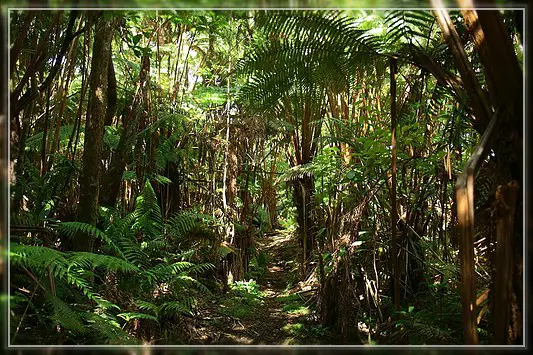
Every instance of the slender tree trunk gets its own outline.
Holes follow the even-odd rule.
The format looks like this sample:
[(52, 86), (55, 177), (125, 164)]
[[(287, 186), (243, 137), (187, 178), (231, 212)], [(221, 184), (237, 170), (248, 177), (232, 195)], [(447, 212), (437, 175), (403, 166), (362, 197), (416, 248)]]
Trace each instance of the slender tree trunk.
[(113, 120), (116, 113), (117, 107), (117, 85), (115, 72), (114, 65), (112, 57), (112, 53), (110, 51), (109, 55), (108, 68), (107, 99), (107, 106), (105, 120), (104, 124), (107, 126), (111, 126), (113, 124)]
[(44, 176), (47, 170), (46, 157), (47, 138), (48, 134), (48, 130), (50, 111), (50, 100), (51, 92), (49, 87), (46, 97), (46, 107), (45, 116), (43, 122), (43, 136), (41, 150), (41, 168), (40, 173), (41, 177)]
[(10, 50), (10, 68), (9, 77), (15, 72), (16, 64), (18, 60), (23, 47), (24, 41), (27, 37), (26, 35), (28, 32), (32, 21), (35, 17), (35, 11), (31, 10), (26, 12), (26, 14), (23, 25), (20, 30), (20, 34), (16, 37), (15, 42)]
[[(70, 86), (71, 82), (71, 78), (73, 73), (76, 61), (76, 56), (78, 44), (76, 40), (75, 42), (71, 47), (67, 59), (66, 63), (67, 67), (64, 71), (63, 77), (57, 95), (57, 100), (61, 102), (61, 105), (60, 105), (56, 115), (56, 126), (53, 140), (51, 143), (50, 149), (48, 149), (50, 153), (50, 159), (48, 169), (50, 169), (53, 163), (53, 156), (58, 148), (59, 143), (60, 133), (61, 124), (63, 120), (63, 115), (67, 102), (68, 93)], [(82, 27), (82, 23), (81, 20), (78, 26), (79, 31)]]
[[(55, 59), (54, 64), (50, 70), (48, 75), (36, 91), (26, 91), (19, 99), (19, 96), (22, 90), (24, 81), (22, 80), (14, 91), (10, 99), (11, 103), (11, 107), (10, 107), (12, 118), (18, 117), (18, 114), (23, 110), (26, 105), (32, 101), (41, 93), (48, 89), (51, 85), (60, 69), (63, 59), (73, 39), (84, 30), (81, 30), (73, 33), (74, 25), (79, 12), (74, 9), (70, 14), (68, 25), (59, 51)], [(42, 63), (44, 59), (40, 59), (39, 63)], [(28, 69), (27, 72), (31, 72)], [(25, 75), (23, 79), (27, 76)]]
[(70, 159), (74, 161), (76, 154), (77, 146), (79, 138), (79, 134), (81, 127), (81, 120), (83, 109), (83, 105), (85, 98), (87, 90), (88, 85), (87, 72), (87, 67), (89, 47), (91, 31), (90, 24), (90, 18), (88, 18), (85, 24), (85, 31), (84, 37), (82, 67), (81, 66), (82, 74), (82, 79), (80, 96), (79, 103), (74, 124), (73, 130), (71, 134), (67, 148), (67, 156), (72, 148), (72, 155)]
[(391, 145), (392, 155), (391, 178), (392, 176), (391, 199), (392, 214), (391, 219), (392, 236), (391, 261), (393, 280), (393, 303), (395, 308), (399, 310), (400, 304), (400, 268), (398, 254), (397, 225), (398, 218), (397, 214), (396, 193), (396, 157), (397, 153), (396, 140), (396, 127), (397, 123), (396, 110), (396, 58), (391, 58), (390, 63), (391, 98), (391, 132), (392, 140)]
[(149, 56), (143, 56), (139, 76), (139, 81), (134, 99), (130, 109), (127, 110), (122, 119), (124, 130), (121, 136), (116, 150), (111, 159), (108, 169), (103, 177), (102, 186), (102, 194), (100, 200), (101, 205), (113, 206), (117, 199), (120, 189), (122, 178), (128, 159), (129, 152), (136, 139), (136, 135), (139, 128), (139, 122), (146, 113), (146, 108), (149, 82), (150, 62)]
[(506, 186), (499, 186), (496, 195), (495, 207), (496, 217), (496, 249), (495, 253), (496, 269), (493, 290), (493, 313), (492, 320), (493, 324), (492, 328), (494, 333), (493, 338), (493, 344), (506, 345), (509, 339), (512, 344), (519, 335), (520, 324), (516, 325), (515, 322), (521, 323), (519, 319), (515, 319), (511, 322), (512, 301), (513, 289), (513, 258), (514, 240), (513, 235), (514, 231), (515, 209), (519, 184), (514, 180)]

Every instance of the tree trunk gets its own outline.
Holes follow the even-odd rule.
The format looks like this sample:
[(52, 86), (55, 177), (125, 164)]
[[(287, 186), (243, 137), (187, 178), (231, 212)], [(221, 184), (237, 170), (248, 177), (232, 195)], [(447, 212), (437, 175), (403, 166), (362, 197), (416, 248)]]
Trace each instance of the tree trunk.
[(494, 287), (490, 288), (494, 291), (494, 295), (491, 295), (492, 300), (493, 344), (506, 345), (508, 342), (513, 343), (520, 334), (521, 326), (521, 316), (513, 317), (518, 319), (511, 319), (512, 304), (516, 304), (513, 293), (513, 254), (514, 240), (513, 235), (514, 231), (515, 209), (519, 184), (515, 181), (511, 181), (507, 186), (500, 185), (497, 190), (494, 205), (496, 217), (496, 241), (495, 260), (496, 264), (494, 282)]
[(314, 198), (314, 177), (306, 176), (293, 182), (293, 202), (297, 210), (297, 218), (300, 241), (300, 246), (302, 249), (302, 271), (304, 278), (309, 270), (309, 262), (311, 257), (311, 253), (314, 248), (314, 238), (316, 231), (314, 220), (312, 217), (312, 213), (314, 206), (313, 200)]
[(116, 150), (112, 157), (107, 171), (103, 178), (102, 185), (102, 194), (99, 201), (103, 205), (114, 206), (119, 193), (122, 180), (122, 176), (128, 161), (128, 157), (131, 147), (135, 140), (141, 116), (145, 114), (146, 100), (148, 93), (149, 81), (150, 61), (149, 56), (143, 56), (139, 76), (139, 81), (134, 99), (130, 109), (125, 110), (122, 121), (124, 129)]
[(396, 110), (396, 59), (391, 57), (390, 64), (391, 96), (391, 133), (392, 137), (391, 148), (392, 152), (391, 175), (392, 179), (391, 194), (391, 202), (392, 214), (391, 219), (392, 235), (391, 260), (393, 280), (393, 304), (396, 309), (400, 309), (400, 268), (398, 254), (397, 225), (398, 215), (397, 217), (396, 194), (396, 156), (397, 152), (396, 143), (396, 127), (397, 123)]
[[(111, 56), (113, 32), (113, 24), (111, 20), (100, 19), (96, 24), (90, 75), (89, 82), (89, 101), (86, 119), (82, 173), (80, 179), (80, 202), (78, 212), (79, 221), (95, 225), (97, 220), (100, 182), (100, 163), (103, 144), (104, 122), (107, 106), (105, 93), (107, 88), (108, 74), (108, 62)], [(73, 249), (80, 251), (92, 251), (93, 243), (93, 237), (79, 232), (73, 238)]]

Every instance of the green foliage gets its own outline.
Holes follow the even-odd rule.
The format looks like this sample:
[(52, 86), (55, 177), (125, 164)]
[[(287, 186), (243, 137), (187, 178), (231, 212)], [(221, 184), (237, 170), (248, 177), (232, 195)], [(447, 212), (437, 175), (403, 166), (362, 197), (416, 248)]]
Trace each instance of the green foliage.
[(422, 47), (431, 37), (438, 27), (436, 26), (434, 16), (428, 10), (395, 10), (387, 13), (384, 22), (390, 27), (387, 35), (389, 44), (395, 44), (399, 42), (406, 42), (414, 46)]
[(317, 338), (322, 339), (326, 337), (330, 336), (330, 332), (328, 328), (321, 325), (306, 325), (302, 323), (290, 323), (286, 325), (281, 329), (289, 335), (298, 338)]
[(72, 309), (70, 305), (54, 295), (50, 294), (46, 294), (46, 298), (48, 306), (52, 308), (52, 313), (50, 317), (51, 321), (57, 323), (68, 330), (76, 334), (84, 334), (87, 330), (85, 327), (81, 313)]
[[(301, 230), (314, 241), (305, 282), (319, 284), (324, 276), (344, 276), (355, 285), (354, 293), (340, 296), (361, 298), (361, 317), (368, 326), (369, 345), (384, 339), (370, 339), (385, 334), (393, 344), (400, 337), (413, 344), (459, 344), (463, 341), (459, 296), (459, 270), (457, 260), (453, 183), (474, 150), (480, 136), (472, 127), (468, 96), (450, 83), (461, 83), (456, 64), (431, 11), (415, 10), (181, 11), (160, 9), (156, 11), (107, 11), (97, 21), (113, 21), (112, 56), (116, 80), (116, 113), (106, 118), (100, 160), (104, 185), (119, 157), (120, 186), (115, 207), (100, 207), (95, 225), (76, 221), (80, 192), (78, 182), (85, 151), (84, 132), (91, 116), (93, 60), (94, 22), (86, 13), (78, 13), (74, 26), (81, 29), (58, 62), (70, 13), (55, 15), (43, 12), (10, 11), (14, 56), (10, 74), (15, 114), (11, 142), (11, 279), (10, 312), (14, 344), (39, 341), (67, 345), (103, 344), (172, 343), (188, 337), (186, 322), (197, 315), (199, 300), (211, 291), (205, 285), (219, 285), (222, 273), (243, 255), (237, 244), (245, 231), (252, 241), (244, 280), (231, 283), (229, 293), (216, 297), (222, 313), (237, 318), (256, 319), (257, 308), (278, 301), (282, 316), (301, 319), (314, 313), (314, 305), (287, 291), (271, 301), (255, 280), (262, 280), (273, 257), (259, 248), (264, 239), (282, 237), (277, 243), (287, 243)], [(402, 221), (398, 225), (403, 303), (392, 332), (378, 324), (393, 314), (390, 285), (391, 141), (389, 59), (397, 57), (397, 208)], [(476, 177), (476, 232), (480, 240), (490, 234), (482, 215), (492, 199), (499, 177), (488, 169), (495, 160), (490, 157)], [(293, 343), (326, 337), (340, 330), (296, 322), (283, 328)], [(308, 211), (312, 229), (301, 228), (293, 191), (300, 180), (314, 181)], [(301, 246), (279, 253), (289, 271), (287, 290), (302, 281)], [(523, 27), (516, 19), (517, 11), (505, 11), (501, 13), (521, 64)], [(488, 77), (476, 47), (466, 40), (465, 53), (483, 89), (487, 89)], [(490, 244), (476, 247), (476, 266), (484, 290), (489, 282)], [(92, 252), (74, 252), (72, 242), (79, 233), (95, 239)], [(449, 12), (462, 41), (469, 36), (460, 11)], [(482, 342), (491, 337), (484, 318), (479, 326)], [(348, 247), (342, 243), (351, 232), (356, 239)], [(437, 270), (441, 281), (430, 281), (430, 273)], [(333, 318), (343, 318), (342, 309), (333, 309)], [(148, 63), (149, 73), (139, 72)]]
[(279, 178), (281, 181), (290, 182), (298, 181), (306, 178), (310, 179), (314, 177), (313, 165), (309, 164), (296, 165), (298, 166), (293, 167), (282, 174)]
[(294, 304), (288, 304), (284, 306), (283, 305), (282, 311), (288, 313), (288, 314), (299, 315), (306, 315), (310, 313), (311, 312), (309, 308), (305, 306)]
[(391, 336), (393, 340), (397, 337), (408, 337), (410, 344), (461, 344), (462, 340), (462, 322), (460, 310), (460, 298), (456, 290), (442, 298), (440, 292), (429, 297), (428, 302), (424, 307), (419, 309), (412, 305), (407, 307), (407, 311), (399, 311), (401, 318), (393, 323), (396, 329)]
[(134, 214), (135, 222), (133, 226), (134, 229), (138, 229), (142, 234), (150, 240), (154, 239), (157, 235), (161, 235), (163, 230), (163, 220), (160, 208), (155, 193), (151, 184), (147, 181), (144, 187), (143, 193), (137, 198)]
[[(57, 323), (75, 335), (78, 342), (83, 342), (82, 336), (101, 338), (102, 333), (109, 343), (121, 343), (132, 341), (121, 328), (120, 322), (130, 322), (134, 319), (161, 322), (160, 317), (175, 316), (192, 313), (196, 303), (195, 292), (210, 292), (203, 284), (193, 277), (212, 269), (213, 265), (208, 263), (200, 264), (182, 260), (185, 254), (171, 252), (164, 238), (161, 212), (152, 186), (147, 182), (133, 212), (121, 219), (113, 210), (104, 211), (104, 217), (108, 219), (105, 231), (81, 222), (63, 222), (56, 225), (59, 233), (67, 237), (79, 232), (84, 232), (98, 237), (103, 243), (102, 250), (115, 255), (110, 255), (93, 252), (62, 252), (49, 247), (12, 243), (10, 256), (14, 267), (25, 267), (39, 277), (48, 273), (55, 279), (56, 289), (61, 290), (61, 296), (46, 292), (46, 302), (50, 310), (50, 321)], [(111, 274), (118, 278), (118, 287), (126, 290), (139, 301), (132, 303), (125, 299), (107, 300), (101, 294), (109, 294), (105, 286), (94, 282), (94, 276), (104, 277)], [(62, 287), (61, 282), (73, 286), (82, 293), (70, 294), (74, 290)], [(166, 289), (161, 297), (153, 297), (154, 290)], [(93, 303), (80, 303), (76, 301), (81, 295)], [(102, 312), (99, 316), (92, 313), (94, 307)], [(137, 239), (139, 232), (143, 237), (143, 242)], [(150, 247), (154, 243), (162, 248)], [(171, 293), (173, 300), (167, 299)], [(138, 311), (145, 310), (153, 314)]]
[(378, 38), (367, 34), (364, 30), (359, 29), (353, 18), (342, 16), (336, 12), (302, 11), (274, 11), (267, 14), (258, 13), (255, 20), (260, 28), (267, 34), (286, 38), (256, 45), (239, 64), (239, 69), (244, 73), (252, 75), (247, 84), (241, 89), (239, 96), (243, 101), (249, 103), (253, 109), (279, 113), (285, 109), (285, 98), (307, 97), (311, 102), (321, 103), (324, 96), (324, 89), (340, 92), (352, 86), (354, 72), (353, 68), (369, 68), (364, 64), (383, 65), (378, 54)]
[(229, 295), (225, 297), (221, 300), (221, 307), (220, 311), (224, 314), (237, 318), (246, 318), (250, 317), (254, 314), (254, 310), (264, 302), (263, 300), (266, 296), (265, 293), (260, 290), (260, 287), (255, 280), (251, 279), (248, 281), (238, 281), (230, 285), (231, 289)]

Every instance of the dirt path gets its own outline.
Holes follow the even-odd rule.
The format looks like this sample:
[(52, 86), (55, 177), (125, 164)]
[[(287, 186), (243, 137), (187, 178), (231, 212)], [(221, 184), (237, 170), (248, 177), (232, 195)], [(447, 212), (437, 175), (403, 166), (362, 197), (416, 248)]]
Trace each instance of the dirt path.
[(258, 247), (267, 261), (255, 281), (250, 281), (234, 285), (228, 294), (209, 300), (201, 309), (202, 320), (192, 329), (193, 337), (189, 343), (204, 344), (263, 344), (267, 345), (280, 344), (316, 344), (320, 341), (313, 335), (320, 336), (320, 327), (315, 325), (308, 317), (310, 311), (304, 298), (288, 290), (291, 280), (295, 279), (294, 260), (295, 247), (283, 234), (266, 236), (257, 241)]

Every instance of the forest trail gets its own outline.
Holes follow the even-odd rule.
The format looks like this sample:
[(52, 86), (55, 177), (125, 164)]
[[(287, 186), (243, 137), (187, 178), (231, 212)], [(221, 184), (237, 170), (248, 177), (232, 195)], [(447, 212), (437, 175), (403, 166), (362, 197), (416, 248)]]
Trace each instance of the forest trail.
[(190, 342), (200, 344), (238, 344), (247, 345), (306, 344), (317, 344), (324, 334), (324, 330), (308, 317), (310, 310), (304, 297), (293, 291), (297, 288), (290, 282), (296, 279), (296, 271), (293, 266), (297, 263), (286, 260), (295, 260), (296, 246), (285, 234), (268, 234), (257, 240), (258, 253), (266, 263), (263, 267), (255, 267), (261, 271), (251, 273), (258, 278), (234, 284), (230, 291), (222, 296), (215, 297), (207, 302), (200, 309), (201, 319), (192, 330), (193, 338)]

